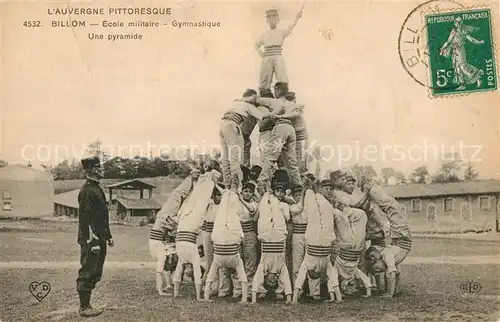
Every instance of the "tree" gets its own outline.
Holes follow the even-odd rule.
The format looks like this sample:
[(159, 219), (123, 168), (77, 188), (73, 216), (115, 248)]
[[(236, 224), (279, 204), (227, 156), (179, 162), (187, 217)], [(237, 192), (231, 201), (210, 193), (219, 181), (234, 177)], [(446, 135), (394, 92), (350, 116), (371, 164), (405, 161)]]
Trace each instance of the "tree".
[(89, 155), (93, 156), (97, 156), (100, 158), (102, 163), (103, 163), (107, 162), (110, 158), (110, 154), (105, 151), (103, 151), (103, 147), (102, 142), (101, 140), (97, 138), (97, 139), (90, 143), (87, 148), (86, 150)]
[(8, 162), (1, 159), (0, 160), (0, 168), (4, 167), (8, 165)]
[(445, 158), (442, 162), (441, 166), (437, 173), (434, 175), (433, 180), (434, 183), (440, 183), (457, 182), (461, 181), (459, 174), (461, 170), (462, 166), (462, 161), (459, 154), (455, 153), (456, 154), (447, 154)]
[(73, 178), (74, 179), (81, 179), (85, 178), (85, 173), (83, 167), (83, 165), (75, 159), (73, 159), (71, 164), (70, 167), (71, 171), (71, 175)]
[(53, 168), (52, 171), (55, 180), (69, 180), (73, 179), (72, 174), (72, 170), (67, 159), (62, 161)]
[(169, 163), (172, 161), (169, 161), (167, 157), (162, 157), (164, 156), (160, 157), (157, 157), (153, 160), (154, 166), (159, 176), (167, 176), (170, 174), (169, 169)]
[(350, 169), (353, 173), (358, 181), (363, 177), (365, 177), (370, 180), (376, 179), (378, 175), (377, 173), (371, 165), (360, 165), (356, 163), (357, 164), (353, 165)]
[(183, 161), (172, 161), (171, 166), (172, 171), (171, 172), (172, 175), (183, 177), (187, 176), (192, 170), (192, 166), (190, 163)]
[[(109, 159), (103, 163), (104, 177), (108, 179), (127, 179), (142, 178), (162, 176), (175, 176), (186, 177), (192, 171), (193, 167), (200, 165), (200, 163), (214, 160), (211, 155), (195, 155), (188, 160), (172, 160), (169, 154), (162, 153), (161, 157), (157, 157), (153, 159), (146, 157), (136, 156), (133, 158), (116, 157)], [(74, 159), (70, 163), (68, 159), (62, 161), (54, 167), (44, 166), (47, 172), (52, 174), (55, 180), (62, 180), (81, 179), (85, 177), (82, 164)], [(99, 153), (99, 147), (92, 143), (91, 152)]]
[(474, 166), (473, 166), (472, 162), (469, 162), (466, 167), (464, 171), (464, 181), (468, 182), (477, 180), (478, 176), (479, 176), (479, 172), (475, 170)]
[(384, 184), (387, 185), (388, 183), (389, 178), (393, 176), (396, 176), (397, 171), (390, 167), (386, 167), (381, 169), (381, 174)]
[(160, 169), (157, 168), (156, 165), (155, 161), (144, 157), (138, 159), (138, 176), (141, 177), (156, 177), (160, 175)]
[(395, 176), (398, 184), (402, 183), (406, 183), (406, 177), (404, 173), (400, 171), (396, 171)]
[(415, 183), (424, 183), (426, 182), (426, 178), (429, 174), (428, 168), (425, 166), (419, 166), (410, 174), (409, 178), (410, 182)]
[(138, 161), (136, 156), (134, 159), (127, 158), (123, 158), (122, 161), (121, 166), (122, 164), (122, 169), (120, 177), (124, 179), (130, 179), (137, 178), (138, 176)]
[(103, 164), (104, 175), (106, 178), (115, 179), (122, 178), (123, 167), (122, 165), (124, 161), (123, 158), (119, 157), (114, 157)]

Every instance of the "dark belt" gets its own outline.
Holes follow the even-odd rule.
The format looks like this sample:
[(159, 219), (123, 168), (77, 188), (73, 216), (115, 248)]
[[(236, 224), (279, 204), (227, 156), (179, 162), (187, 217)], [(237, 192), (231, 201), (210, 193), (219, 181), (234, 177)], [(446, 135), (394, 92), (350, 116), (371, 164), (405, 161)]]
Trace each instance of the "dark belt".
[(149, 235), (149, 239), (154, 240), (160, 241), (164, 241), (165, 239), (166, 232), (154, 229), (151, 229)]
[(249, 220), (251, 221), (240, 222), (242, 229), (244, 233), (253, 232), (255, 231), (254, 221), (253, 220)]
[(344, 260), (347, 261), (353, 262), (358, 261), (361, 254), (361, 252), (359, 251), (355, 251), (343, 249), (341, 248), (338, 255), (339, 258)]
[(233, 112), (228, 112), (226, 113), (225, 113), (222, 119), (223, 120), (229, 120), (234, 122), (238, 125), (240, 125), (243, 123), (244, 119), (245, 118), (241, 115)]
[(285, 242), (266, 242), (262, 241), (261, 244), (261, 249), (262, 253), (284, 253), (285, 249)]
[(311, 256), (318, 257), (325, 257), (330, 255), (331, 251), (331, 246), (326, 246), (310, 245), (306, 245), (306, 253)]
[(196, 244), (197, 236), (198, 235), (194, 232), (184, 231), (179, 231), (177, 234), (176, 238), (176, 242), (182, 242), (180, 241), (192, 243)]
[(214, 254), (219, 255), (226, 255), (226, 256), (230, 255), (234, 255), (238, 254), (239, 249), (239, 245), (237, 244), (224, 245), (222, 244), (214, 244)]
[(282, 46), (275, 45), (273, 46), (268, 46), (264, 48), (264, 55), (265, 57), (270, 56), (281, 55), (282, 53)]
[(386, 243), (385, 239), (372, 239), (370, 240), (371, 242), (370, 246), (376, 246), (385, 247), (387, 246)]
[(307, 223), (293, 223), (293, 233), (296, 234), (305, 234), (307, 227)]
[(171, 235), (171, 231), (167, 230), (165, 231), (153, 229), (151, 229), (149, 235), (149, 239), (154, 240), (170, 243), (174, 243), (176, 238)]
[(301, 130), (297, 131), (296, 129), (296, 139), (299, 140), (307, 140), (308, 138), (308, 134), (307, 130)]
[(214, 224), (213, 222), (207, 222), (205, 221), (203, 225), (203, 228), (202, 229), (207, 232), (213, 232)]
[(398, 239), (393, 239), (393, 244), (399, 247), (404, 250), (410, 251), (412, 246), (412, 242), (411, 239), (405, 238), (396, 238)]

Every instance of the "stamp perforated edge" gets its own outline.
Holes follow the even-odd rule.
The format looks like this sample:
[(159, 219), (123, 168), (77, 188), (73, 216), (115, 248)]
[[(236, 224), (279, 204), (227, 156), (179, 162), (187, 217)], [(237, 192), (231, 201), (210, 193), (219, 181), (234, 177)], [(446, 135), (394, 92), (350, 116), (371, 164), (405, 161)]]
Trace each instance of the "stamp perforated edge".
[[(466, 96), (473, 95), (478, 95), (487, 92), (495, 92), (499, 90), (498, 83), (498, 75), (499, 75), (497, 51), (495, 36), (496, 30), (494, 19), (492, 19), (497, 13), (490, 5), (484, 4), (480, 4), (478, 5), (468, 6), (464, 6), (464, 8), (452, 8), (435, 10), (431, 10), (423, 11), (420, 13), (422, 21), (422, 28), (424, 28), (426, 23), (425, 16), (431, 14), (450, 13), (457, 12), (461, 12), (470, 10), (490, 9), (491, 42), (492, 48), (492, 55), (494, 59), (495, 64), (496, 82), (496, 88), (494, 89), (474, 91), (470, 91), (462, 93), (458, 93), (438, 95), (434, 95), (432, 92), (432, 87), (427, 85), (428, 95), (431, 100), (436, 98), (440, 99), (453, 98)], [(428, 70), (426, 74), (426, 78), (427, 84), (431, 84), (430, 73), (431, 68), (430, 65), (430, 60)]]

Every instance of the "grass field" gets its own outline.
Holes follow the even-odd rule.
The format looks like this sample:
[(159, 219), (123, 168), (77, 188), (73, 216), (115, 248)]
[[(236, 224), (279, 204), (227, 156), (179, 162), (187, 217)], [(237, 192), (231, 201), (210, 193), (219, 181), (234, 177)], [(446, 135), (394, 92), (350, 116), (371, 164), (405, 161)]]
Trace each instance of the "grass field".
[[(471, 256), (489, 256), (496, 259), (500, 253), (499, 242), (491, 242), (428, 238), (415, 240), (413, 249), (408, 258), (408, 263), (402, 266), (403, 294), (391, 301), (375, 296), (369, 299), (359, 298), (349, 298), (342, 304), (305, 303), (290, 306), (270, 300), (254, 305), (241, 305), (229, 299), (198, 303), (194, 300), (194, 292), (191, 284), (184, 284), (183, 289), (184, 297), (175, 300), (169, 297), (158, 297), (154, 291), (154, 277), (148, 247), (148, 228), (112, 226), (116, 247), (109, 250), (103, 280), (99, 283), (92, 302), (106, 310), (96, 321), (147, 321), (156, 320), (177, 321), (181, 320), (210, 321), (357, 321), (361, 320), (400, 321), (444, 320), (467, 321), (497, 321), (500, 304), (500, 266), (497, 261), (487, 264), (475, 264)], [(31, 225), (31, 231), (0, 231), (0, 286), (2, 290), (2, 300), (0, 304), (0, 321), (34, 321), (51, 320), (72, 321), (83, 320), (77, 316), (78, 301), (75, 285), (79, 257), (75, 223), (44, 224), (35, 221), (26, 223)], [(39, 303), (27, 290), (31, 281), (48, 281), (51, 285), (51, 293)], [(460, 289), (460, 283), (474, 281), (483, 285), (479, 293), (467, 294)], [(53, 262), (52, 268), (42, 269), (36, 266), (43, 262)], [(451, 258), (462, 258), (462, 264), (452, 264)], [(9, 267), (18, 265), (22, 260), (25, 268)]]

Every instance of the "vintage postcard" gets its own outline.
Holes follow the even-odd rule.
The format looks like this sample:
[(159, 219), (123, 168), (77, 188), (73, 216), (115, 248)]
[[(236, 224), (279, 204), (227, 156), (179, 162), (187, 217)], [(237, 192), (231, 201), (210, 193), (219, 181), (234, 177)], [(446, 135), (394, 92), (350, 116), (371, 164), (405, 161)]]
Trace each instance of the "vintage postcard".
[(78, 321), (87, 318), (98, 321), (492, 321), (500, 320), (500, 93), (498, 87), (500, 1), (496, 0), (469, 0), (219, 1), (102, 0), (54, 1), (3, 1), (0, 7), (0, 321)]

